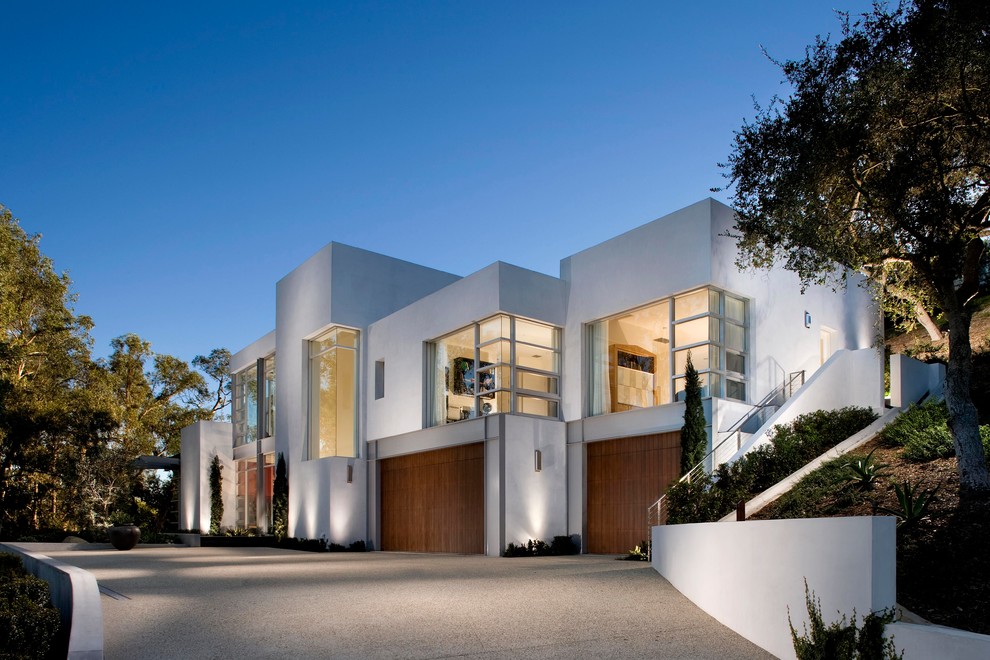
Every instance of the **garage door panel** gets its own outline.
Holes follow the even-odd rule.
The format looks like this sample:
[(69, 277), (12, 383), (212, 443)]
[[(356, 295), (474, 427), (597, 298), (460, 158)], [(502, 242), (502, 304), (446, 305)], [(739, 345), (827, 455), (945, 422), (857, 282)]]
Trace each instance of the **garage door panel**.
[(593, 553), (614, 554), (625, 553), (647, 538), (647, 510), (679, 475), (680, 451), (680, 432), (671, 432), (591, 443), (587, 444), (587, 473), (588, 551)]
[(381, 494), (382, 550), (430, 552), (484, 553), (484, 443), (467, 445), (385, 459), (380, 462)]

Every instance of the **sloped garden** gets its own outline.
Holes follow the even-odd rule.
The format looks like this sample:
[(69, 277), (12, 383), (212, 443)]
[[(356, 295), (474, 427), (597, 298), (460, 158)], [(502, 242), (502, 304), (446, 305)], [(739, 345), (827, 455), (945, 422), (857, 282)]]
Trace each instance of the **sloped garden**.
[[(958, 477), (944, 404), (934, 401), (912, 408), (884, 430), (880, 436), (852, 454), (832, 460), (800, 481), (793, 489), (753, 517), (762, 519), (864, 515), (897, 515), (897, 591), (899, 604), (932, 622), (990, 635), (990, 564), (986, 557), (990, 543), (990, 498), (960, 498)], [(990, 450), (990, 427), (981, 427), (985, 450)]]

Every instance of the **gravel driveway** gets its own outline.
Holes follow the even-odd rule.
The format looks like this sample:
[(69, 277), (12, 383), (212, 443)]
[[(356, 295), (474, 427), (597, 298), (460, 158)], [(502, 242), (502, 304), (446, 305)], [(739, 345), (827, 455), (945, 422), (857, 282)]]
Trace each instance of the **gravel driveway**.
[(97, 548), (46, 553), (94, 573), (103, 591), (106, 657), (112, 660), (128, 658), (575, 658), (768, 658), (773, 657), (705, 615), (646, 564), (596, 556), (498, 559), (474, 556), (385, 553), (311, 553), (264, 548), (202, 548), (141, 546), (127, 553)]

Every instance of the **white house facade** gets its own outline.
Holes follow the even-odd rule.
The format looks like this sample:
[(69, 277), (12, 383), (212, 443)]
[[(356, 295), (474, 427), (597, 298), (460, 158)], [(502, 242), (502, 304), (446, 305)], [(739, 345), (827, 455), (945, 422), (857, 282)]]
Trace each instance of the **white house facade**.
[[(734, 239), (725, 235), (734, 223), (733, 210), (709, 198), (561, 260), (559, 278), (497, 262), (464, 278), (333, 242), (276, 283), (276, 330), (233, 355), (234, 399), (230, 437), (222, 440), (215, 427), (183, 433), (183, 528), (208, 528), (203, 502), (206, 456), (213, 451), (225, 464), (225, 526), (269, 528), (276, 456), (284, 455), (289, 477), (288, 535), (346, 544), (362, 539), (376, 549), (499, 555), (507, 544), (576, 534), (585, 552), (622, 553), (647, 538), (646, 510), (680, 474), (683, 375), (689, 353), (703, 380), (710, 449), (733, 432), (732, 452), (708, 460), (720, 462), (748, 443), (746, 433), (764, 422), (767, 402), (785, 395), (800, 396), (800, 385), (838, 352), (871, 349), (879, 331), (879, 314), (869, 292), (854, 283), (844, 290), (800, 286), (796, 276), (783, 270), (739, 272)], [(882, 407), (882, 355), (855, 361), (870, 372), (865, 405)]]

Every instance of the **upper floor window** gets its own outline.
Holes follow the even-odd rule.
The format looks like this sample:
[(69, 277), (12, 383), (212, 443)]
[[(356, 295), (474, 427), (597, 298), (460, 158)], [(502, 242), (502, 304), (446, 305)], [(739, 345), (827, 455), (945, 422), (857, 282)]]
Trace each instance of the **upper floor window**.
[(704, 396), (747, 400), (747, 322), (746, 301), (715, 289), (703, 288), (589, 324), (587, 330), (589, 389), (589, 413), (593, 415), (650, 407), (673, 402), (683, 397), (684, 377), (688, 355), (701, 377)]
[(275, 356), (273, 355), (264, 359), (263, 364), (264, 373), (263, 394), (263, 406), (264, 412), (263, 437), (273, 437), (275, 434), (276, 386), (275, 375)]
[(309, 343), (310, 367), (310, 380), (309, 433), (307, 458), (312, 459), (334, 456), (358, 457), (357, 411), (358, 407), (358, 347), (359, 333), (355, 330), (335, 326)]
[(559, 415), (560, 333), (556, 327), (505, 315), (498, 315), (457, 331), (428, 344), (428, 386), (429, 406), (427, 424), (433, 426), (496, 413), (513, 413), (537, 415), (556, 419)]
[[(234, 446), (241, 446), (255, 441), (259, 438), (272, 437), (275, 431), (275, 357), (273, 355), (256, 361), (255, 365), (234, 374), (234, 393), (232, 419), (234, 426)], [(259, 372), (264, 376), (259, 384), (258, 376)]]
[(257, 364), (234, 374), (234, 393), (232, 411), (232, 418), (234, 429), (234, 446), (239, 446), (251, 443), (258, 439), (258, 393)]

